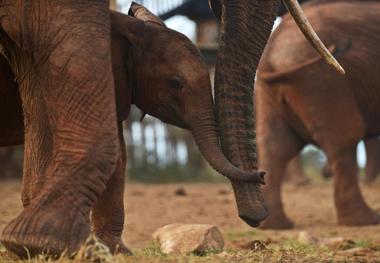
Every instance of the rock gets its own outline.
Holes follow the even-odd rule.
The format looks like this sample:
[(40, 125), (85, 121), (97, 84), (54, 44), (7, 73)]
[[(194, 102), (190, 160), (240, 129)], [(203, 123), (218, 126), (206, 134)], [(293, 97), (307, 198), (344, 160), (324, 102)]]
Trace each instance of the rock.
[(220, 230), (216, 226), (200, 224), (171, 224), (160, 228), (153, 233), (154, 242), (159, 245), (162, 252), (166, 254), (194, 253), (203, 254), (208, 251), (221, 251), (224, 246), (224, 240)]
[(297, 240), (301, 243), (307, 245), (317, 245), (319, 243), (319, 239), (316, 237), (311, 235), (309, 232), (305, 231), (300, 231), (302, 232), (299, 232)]
[(179, 188), (175, 190), (174, 194), (177, 196), (187, 196), (187, 193), (184, 188)]

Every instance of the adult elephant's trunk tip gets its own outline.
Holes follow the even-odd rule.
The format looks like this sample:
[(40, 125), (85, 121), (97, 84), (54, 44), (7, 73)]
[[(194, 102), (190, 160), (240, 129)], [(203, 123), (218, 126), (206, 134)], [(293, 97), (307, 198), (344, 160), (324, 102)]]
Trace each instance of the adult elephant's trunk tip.
[[(253, 90), (256, 70), (265, 46), (270, 36), (279, 6), (280, 0), (208, 0), (217, 17), (221, 18), (221, 30), (219, 46), (220, 46), (217, 57), (215, 77), (215, 112), (221, 145), (223, 153), (234, 166), (255, 173), (257, 177), (263, 177), (263, 173), (256, 172), (257, 166), (255, 122), (253, 99)], [(259, 184), (243, 180), (231, 181), (233, 187), (240, 217), (251, 226), (255, 226), (268, 215)], [(322, 53), (329, 58), (329, 62), (334, 65), (343, 73), (343, 71), (327, 52), (323, 48)], [(288, 3), (296, 0), (284, 0)], [(315, 40), (315, 34), (310, 37)]]
[(212, 110), (212, 102), (210, 102), (210, 109), (204, 110), (197, 116), (196, 121), (191, 121), (192, 124), (190, 128), (192, 134), (199, 149), (203, 156), (213, 169), (231, 180), (235, 194), (240, 217), (251, 226), (257, 226), (268, 214), (260, 189), (260, 184), (264, 184), (264, 178), (265, 172), (260, 172), (255, 169), (249, 171), (243, 170), (233, 165), (225, 156), (221, 148), (216, 125), (215, 116)]
[[(263, 182), (265, 172), (257, 172), (256, 137), (253, 98), (253, 88), (256, 70), (265, 46), (271, 32), (279, 5), (279, 0), (238, 0), (234, 1), (222, 0), (210, 0), (210, 4), (217, 13), (221, 10), (221, 33), (219, 45), (220, 46), (217, 58), (215, 78), (215, 110), (220, 140), (223, 152), (230, 162), (235, 166), (255, 174)], [(238, 209), (239, 216), (251, 226), (256, 226), (269, 215), (258, 182), (231, 180)]]

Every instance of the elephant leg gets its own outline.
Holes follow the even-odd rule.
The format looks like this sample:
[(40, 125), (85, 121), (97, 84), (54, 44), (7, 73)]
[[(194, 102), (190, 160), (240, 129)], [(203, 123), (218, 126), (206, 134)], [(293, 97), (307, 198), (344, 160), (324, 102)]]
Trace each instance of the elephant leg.
[(291, 159), (298, 154), (303, 146), (301, 141), (287, 125), (281, 116), (277, 116), (269, 110), (264, 111), (259, 111), (257, 131), (258, 143), (259, 168), (267, 173), (266, 178), (266, 184), (263, 189), (264, 198), (269, 211), (269, 216), (260, 224), (261, 228), (276, 229), (288, 229), (293, 227), (293, 223), (287, 217), (283, 206), (281, 194), (281, 188), (285, 174), (286, 166)]
[(13, 40), (22, 39), (21, 61), (10, 61), (20, 82), (20, 92), (24, 110), (25, 122), (25, 181), (24, 197), (28, 203), (26, 208), (4, 228), (0, 241), (6, 248), (22, 257), (32, 256), (43, 252), (57, 256), (64, 251), (70, 254), (78, 250), (90, 234), (90, 211), (103, 192), (109, 179), (116, 167), (120, 152), (117, 132), (115, 99), (110, 52), (110, 27), (108, 1), (45, 1), (35, 0), (19, 6), (5, 5), (7, 14), (2, 16), (2, 25)]
[(367, 225), (379, 223), (380, 219), (379, 215), (366, 204), (359, 188), (358, 179), (358, 169), (356, 159), (356, 145), (352, 143), (351, 147), (347, 147), (342, 150), (333, 152), (328, 150), (325, 152), (327, 153), (333, 174), (334, 184), (334, 198), (337, 211), (338, 220), (338, 224), (343, 225)]
[(379, 174), (380, 170), (380, 142), (379, 138), (374, 138), (365, 141), (365, 145), (367, 158), (367, 161), (365, 169), (365, 184), (369, 184), (375, 181), (378, 174)]
[(122, 123), (119, 121), (119, 138), (121, 149), (121, 156), (118, 161), (116, 169), (107, 184), (106, 189), (96, 203), (92, 211), (92, 220), (93, 230), (96, 236), (110, 248), (113, 253), (132, 254), (122, 241), (122, 233), (124, 225), (124, 190), (126, 166), (126, 153), (125, 144), (123, 136)]

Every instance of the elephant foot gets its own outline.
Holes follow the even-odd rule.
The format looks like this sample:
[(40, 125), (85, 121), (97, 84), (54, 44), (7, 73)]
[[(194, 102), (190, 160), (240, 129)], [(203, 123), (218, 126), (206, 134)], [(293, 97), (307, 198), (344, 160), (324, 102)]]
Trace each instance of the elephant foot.
[(96, 233), (96, 237), (103, 243), (111, 250), (112, 254), (122, 254), (130, 256), (132, 255), (132, 253), (124, 244), (120, 236), (112, 236)]
[(359, 209), (358, 208), (350, 210), (338, 211), (338, 225), (355, 226), (368, 225), (372, 225), (379, 224), (380, 222), (380, 215), (365, 205), (365, 206)]
[[(260, 224), (260, 228), (263, 229), (274, 229), (281, 230), (290, 229), (294, 227), (294, 226), (293, 222), (289, 219), (287, 217), (284, 213), (278, 214), (280, 213), (272, 214), (270, 213), (269, 217)], [(271, 211), (273, 210), (268, 210)]]
[(39, 254), (46, 254), (53, 257), (58, 257), (64, 252), (70, 256), (79, 249), (79, 247), (83, 244), (90, 234), (89, 219), (75, 207), (67, 208), (61, 206), (66, 202), (63, 200), (58, 200), (52, 204), (48, 202), (40, 202), (36, 205), (31, 205), (27, 208), (17, 217), (8, 224), (3, 231), (0, 242), (11, 252), (22, 258), (34, 257)]

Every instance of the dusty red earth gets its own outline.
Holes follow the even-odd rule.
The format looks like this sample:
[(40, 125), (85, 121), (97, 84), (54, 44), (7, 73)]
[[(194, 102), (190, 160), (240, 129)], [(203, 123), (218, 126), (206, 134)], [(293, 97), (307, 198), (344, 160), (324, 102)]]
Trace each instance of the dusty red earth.
[[(153, 231), (164, 225), (177, 222), (188, 223), (200, 223), (215, 224), (228, 236), (243, 236), (247, 233), (254, 234), (276, 240), (296, 238), (300, 231), (305, 230), (318, 237), (342, 237), (352, 240), (365, 240), (380, 244), (380, 225), (361, 227), (345, 227), (336, 225), (335, 214), (332, 197), (332, 183), (320, 183), (299, 187), (286, 185), (284, 191), (284, 197), (286, 209), (290, 218), (294, 220), (296, 226), (294, 230), (284, 231), (277, 231), (259, 230), (250, 228), (238, 218), (233, 194), (229, 184), (189, 184), (157, 185), (127, 184), (125, 193), (126, 209), (126, 224), (124, 238), (129, 247), (140, 248), (150, 244)], [(20, 193), (21, 186), (20, 182), (5, 181), (0, 183), (0, 231), (5, 224), (21, 210)], [(371, 207), (380, 212), (380, 185), (376, 184), (369, 187), (363, 186), (363, 192)]]

